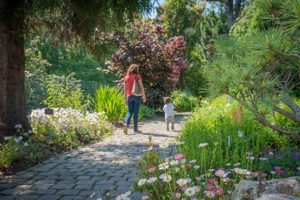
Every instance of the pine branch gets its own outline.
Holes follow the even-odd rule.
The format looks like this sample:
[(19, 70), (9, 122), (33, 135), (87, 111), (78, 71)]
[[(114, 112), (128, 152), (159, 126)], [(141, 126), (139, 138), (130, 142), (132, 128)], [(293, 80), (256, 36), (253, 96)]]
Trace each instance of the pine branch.
[(295, 139), (298, 141), (300, 141), (300, 137), (299, 133), (285, 130), (280, 127), (276, 125), (271, 124), (269, 121), (264, 118), (264, 117), (261, 116), (256, 119), (261, 123), (261, 124), (278, 132)]
[(298, 123), (300, 123), (300, 119), (297, 118), (296, 114), (291, 113), (280, 108), (276, 106), (274, 107), (274, 111), (275, 111), (283, 115), (288, 118), (293, 120), (294, 121)]

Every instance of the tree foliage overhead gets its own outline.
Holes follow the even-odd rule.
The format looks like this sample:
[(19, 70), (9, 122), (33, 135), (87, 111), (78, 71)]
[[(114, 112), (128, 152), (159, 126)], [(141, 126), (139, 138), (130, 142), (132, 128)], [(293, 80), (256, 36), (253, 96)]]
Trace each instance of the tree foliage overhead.
[[(233, 26), (232, 35), (219, 38), (217, 45), (217, 49), (215, 59), (207, 67), (207, 71), (211, 87), (217, 94), (222, 93), (228, 94), (237, 100), (255, 115), (257, 120), (264, 125), (279, 132), (300, 140), (300, 107), (293, 100), (294, 90), (300, 85), (300, 31), (299, 20), (294, 19), (300, 19), (300, 0), (294, 0), (281, 1), (275, 0), (260, 0), (258, 1), (253, 1), (248, 10), (246, 10), (241, 19)], [(296, 122), (297, 126), (287, 128), (285, 124), (280, 124), (275, 117), (275, 122), (270, 121), (276, 113), (282, 115), (290, 120)], [(293, 9), (287, 12), (286, 8)], [(286, 105), (286, 109), (283, 108), (282, 104)]]
[(113, 34), (104, 36), (117, 42), (120, 48), (112, 55), (112, 59), (110, 63), (112, 67), (120, 77), (124, 77), (130, 64), (135, 63), (140, 66), (140, 72), (143, 78), (143, 82), (145, 87), (148, 98), (148, 105), (156, 108), (162, 104), (162, 97), (170, 94), (175, 87), (181, 74), (188, 64), (184, 57), (185, 49), (185, 39), (181, 36), (168, 38), (166, 34), (166, 30), (163, 26), (154, 24), (154, 23), (143, 21), (139, 21), (130, 26), (124, 34)]
[(2, 0), (0, 3), (0, 37), (3, 41), (0, 47), (0, 92), (2, 96), (0, 99), (0, 136), (12, 134), (15, 131), (14, 124), (23, 124), (24, 130), (31, 129), (26, 114), (26, 109), (24, 80), (25, 74), (24, 37), (26, 33), (31, 33), (36, 29), (42, 30), (46, 38), (52, 37), (63, 40), (70, 40), (79, 38), (88, 43), (91, 37), (96, 30), (107, 30), (124, 26), (126, 20), (132, 18), (135, 12), (139, 13), (150, 11), (152, 7), (151, 1), (147, 0), (83, 0), (45, 0), (41, 1), (37, 0)]

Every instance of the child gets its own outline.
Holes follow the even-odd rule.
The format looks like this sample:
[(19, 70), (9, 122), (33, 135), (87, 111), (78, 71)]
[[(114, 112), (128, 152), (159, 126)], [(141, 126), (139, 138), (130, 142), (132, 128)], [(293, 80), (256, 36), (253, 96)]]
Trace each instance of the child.
[(165, 104), (163, 108), (163, 109), (165, 113), (165, 117), (166, 127), (167, 131), (169, 131), (169, 123), (171, 123), (171, 127), (173, 131), (174, 129), (174, 107), (172, 103), (171, 102), (171, 98), (169, 97), (165, 97), (164, 100), (164, 104)]

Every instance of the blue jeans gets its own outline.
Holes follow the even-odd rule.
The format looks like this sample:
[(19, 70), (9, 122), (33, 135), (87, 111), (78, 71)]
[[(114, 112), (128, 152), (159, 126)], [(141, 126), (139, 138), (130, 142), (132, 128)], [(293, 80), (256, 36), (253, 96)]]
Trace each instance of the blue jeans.
[(141, 97), (139, 96), (128, 96), (127, 99), (128, 108), (128, 112), (125, 118), (125, 123), (128, 127), (129, 126), (132, 115), (133, 115), (134, 123), (134, 131), (137, 131), (138, 129), (138, 114), (140, 109), (141, 101)]

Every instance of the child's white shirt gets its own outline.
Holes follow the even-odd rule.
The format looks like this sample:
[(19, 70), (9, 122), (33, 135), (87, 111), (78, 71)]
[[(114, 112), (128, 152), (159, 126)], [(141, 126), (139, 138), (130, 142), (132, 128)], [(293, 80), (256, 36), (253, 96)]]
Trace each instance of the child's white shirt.
[(169, 103), (164, 105), (163, 109), (165, 113), (165, 118), (172, 116), (174, 116), (174, 107), (172, 103)]

